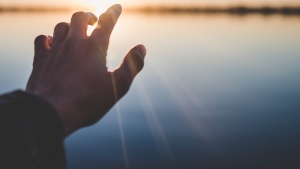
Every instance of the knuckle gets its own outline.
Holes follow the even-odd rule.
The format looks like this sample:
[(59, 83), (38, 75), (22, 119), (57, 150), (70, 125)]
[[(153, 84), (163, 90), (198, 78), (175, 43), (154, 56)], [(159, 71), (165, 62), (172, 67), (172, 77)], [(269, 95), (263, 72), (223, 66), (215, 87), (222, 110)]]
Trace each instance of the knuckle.
[(102, 30), (99, 37), (96, 38), (99, 38), (94, 40), (98, 40), (96, 41), (100, 42), (100, 45), (104, 45), (105, 46), (109, 44), (110, 40), (110, 34), (106, 33), (106, 31), (102, 29)]
[(116, 18), (116, 13), (114, 12), (108, 12), (106, 16), (107, 18), (108, 19), (112, 21), (114, 21)]
[(128, 58), (126, 62), (124, 63), (127, 68), (128, 66), (129, 71), (130, 69), (131, 74), (135, 76), (136, 75), (139, 73), (144, 66), (144, 62), (138, 57), (130, 57), (132, 58)]
[(110, 36), (107, 32), (106, 34), (106, 31), (103, 31), (101, 38), (102, 41), (106, 44), (108, 44), (110, 40)]
[(81, 46), (82, 48), (82, 45), (80, 43), (82, 39), (80, 38), (82, 37), (76, 36), (72, 36), (68, 37), (64, 44), (65, 44), (66, 48), (77, 47)]
[(102, 56), (107, 56), (107, 53), (108, 45), (106, 45), (107, 43), (103, 41), (103, 39), (100, 40), (100, 41), (94, 38), (91, 38), (89, 42), (89, 44), (90, 48), (97, 51), (98, 53), (99, 51)]
[(108, 29), (109, 30), (112, 28), (115, 23), (117, 19), (115, 15), (113, 13), (109, 12), (110, 13), (106, 13), (102, 15), (99, 19), (100, 24), (101, 22), (101, 27), (104, 28)]

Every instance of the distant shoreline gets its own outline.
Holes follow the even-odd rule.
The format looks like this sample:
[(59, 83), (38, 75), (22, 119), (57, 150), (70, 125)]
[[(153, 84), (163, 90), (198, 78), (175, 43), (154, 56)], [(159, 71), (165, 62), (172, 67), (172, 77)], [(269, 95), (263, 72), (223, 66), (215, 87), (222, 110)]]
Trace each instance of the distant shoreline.
[(129, 12), (150, 13), (173, 13), (173, 14), (177, 13), (206, 14), (232, 14), (239, 15), (254, 14), (271, 15), (275, 14), (288, 15), (300, 15), (300, 6), (294, 7), (267, 7), (269, 6), (263, 7), (249, 7), (243, 6), (227, 7), (223, 8), (213, 7), (172, 7), (163, 6), (159, 7), (143, 7), (129, 8), (125, 10)]
[(74, 8), (62, 7), (38, 7), (32, 6), (32, 7), (30, 6), (26, 7), (10, 6), (0, 6), (0, 13), (7, 12), (66, 12), (74, 10), (72, 9)]

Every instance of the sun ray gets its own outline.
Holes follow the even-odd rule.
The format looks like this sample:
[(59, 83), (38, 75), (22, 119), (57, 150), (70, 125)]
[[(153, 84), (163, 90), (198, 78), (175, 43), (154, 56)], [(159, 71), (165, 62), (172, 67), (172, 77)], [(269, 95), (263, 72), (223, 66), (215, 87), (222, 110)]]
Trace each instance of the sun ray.
[(129, 162), (128, 158), (127, 147), (125, 137), (125, 133), (123, 128), (123, 124), (122, 120), (121, 111), (118, 103), (117, 102), (116, 106), (118, 121), (119, 128), (121, 139), (123, 154), (125, 166), (125, 169), (129, 169)]
[[(143, 107), (145, 114), (146, 115), (149, 127), (156, 144), (156, 146), (160, 154), (160, 155), (164, 155), (159, 151), (161, 151), (160, 146), (161, 148), (160, 143), (162, 143), (163, 148), (168, 157), (168, 159), (174, 169), (179, 168), (176, 166), (178, 166), (172, 150), (169, 144), (162, 127), (159, 122), (152, 104), (151, 103), (150, 99), (146, 91), (140, 81), (137, 81), (136, 83), (136, 87), (139, 96), (142, 101), (141, 103)], [(165, 160), (167, 159), (162, 159)]]
[[(152, 65), (154, 70), (160, 79), (165, 85), (167, 90), (170, 94), (176, 103), (179, 107), (183, 116), (186, 117), (189, 122), (194, 129), (201, 140), (205, 140), (208, 145), (209, 145), (210, 141), (210, 134), (199, 122), (198, 118), (194, 118), (199, 116), (199, 113), (196, 113), (194, 109), (191, 107), (196, 105), (192, 104), (188, 104), (190, 105), (184, 104), (188, 101), (184, 100), (184, 101), (180, 99), (182, 98), (191, 100), (191, 95), (194, 100), (195, 98), (197, 103), (201, 104), (201, 109), (206, 115), (210, 116), (210, 115), (209, 111), (205, 108), (204, 107), (200, 100), (190, 92), (187, 93), (185, 88), (183, 84), (182, 83), (179, 87), (174, 85), (178, 85), (178, 81), (177, 83), (171, 82), (175, 79), (174, 78), (175, 75), (171, 76), (170, 71), (165, 70), (167, 69), (167, 65), (162, 63), (164, 62), (161, 60), (158, 62), (152, 59), (151, 61), (149, 58), (150, 65)], [(176, 90), (179, 88), (181, 91)]]
[(118, 99), (117, 88), (115, 78), (113, 74), (111, 74), (112, 83), (113, 87), (113, 92), (115, 99), (116, 103), (115, 107), (116, 107), (118, 122), (119, 129), (120, 133), (122, 147), (124, 160), (125, 165), (125, 169), (129, 169), (129, 163), (127, 149), (126, 141), (125, 137), (125, 133), (123, 128), (123, 124), (122, 120), (121, 111), (120, 107), (118, 103)]

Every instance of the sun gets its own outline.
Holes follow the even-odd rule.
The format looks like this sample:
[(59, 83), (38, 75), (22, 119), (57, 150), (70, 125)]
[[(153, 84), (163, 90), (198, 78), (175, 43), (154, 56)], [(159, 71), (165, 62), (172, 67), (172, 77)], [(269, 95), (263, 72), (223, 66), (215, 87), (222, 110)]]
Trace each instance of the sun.
[[(111, 6), (115, 4), (121, 4), (121, 0), (87, 0), (83, 2), (87, 5), (87, 6), (91, 8), (91, 12), (97, 16), (98, 17), (103, 13)], [(94, 26), (88, 26), (87, 35), (90, 35), (95, 28), (96, 27), (96, 23)]]
[(121, 0), (87, 0), (83, 3), (85, 3), (89, 6), (94, 10), (93, 13), (98, 16), (102, 13), (106, 11), (106, 9), (115, 4), (121, 4)]

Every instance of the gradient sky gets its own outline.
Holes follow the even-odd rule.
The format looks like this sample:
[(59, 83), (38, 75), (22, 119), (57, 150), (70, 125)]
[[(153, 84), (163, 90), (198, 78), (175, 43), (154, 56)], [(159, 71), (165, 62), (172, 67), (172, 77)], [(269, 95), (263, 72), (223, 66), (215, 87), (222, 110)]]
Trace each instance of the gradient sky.
[(95, 5), (104, 5), (106, 6), (110, 4), (116, 3), (120, 3), (124, 5), (130, 5), (149, 4), (153, 5), (162, 4), (194, 4), (215, 5), (223, 5), (238, 4), (242, 4), (249, 5), (247, 4), (262, 5), (291, 5), (300, 4), (300, 0), (53, 0), (49, 1), (33, 0), (0, 0), (0, 4), (5, 4), (12, 5), (10, 4), (25, 5), (58, 5), (58, 6), (62, 5), (66, 6), (67, 5), (86, 5), (90, 4)]

